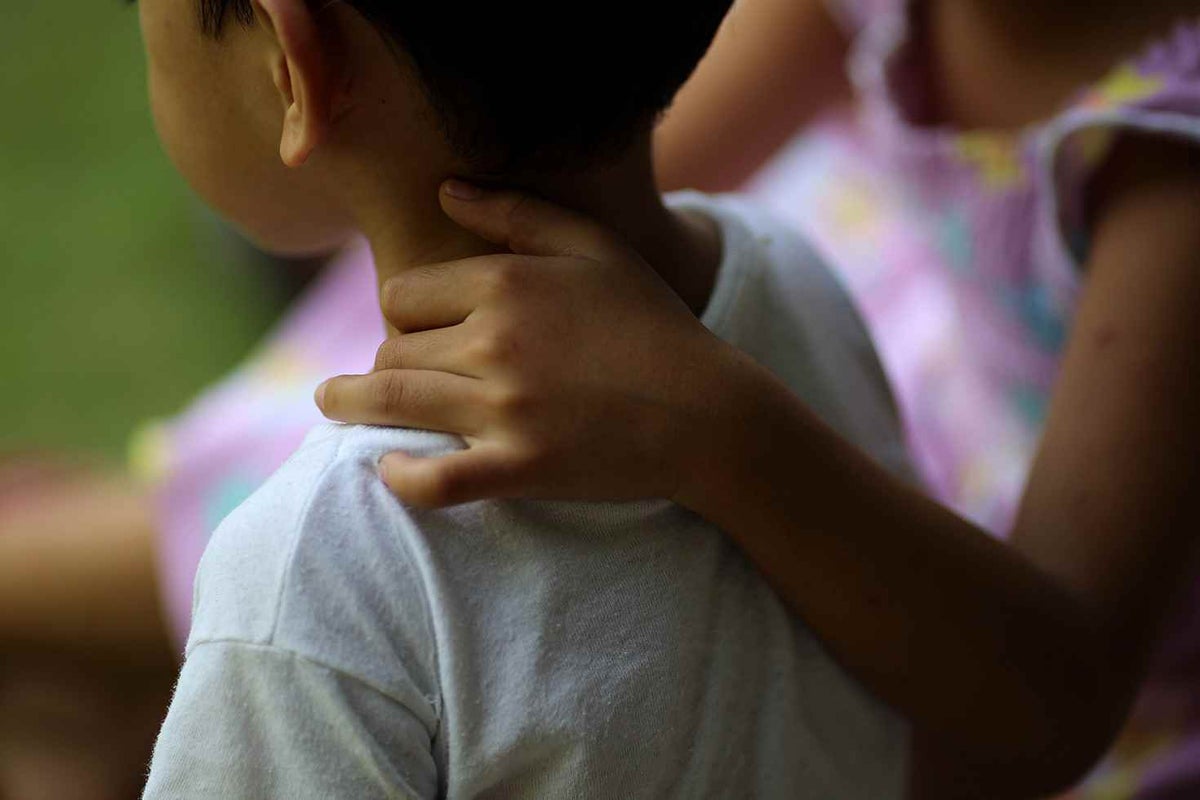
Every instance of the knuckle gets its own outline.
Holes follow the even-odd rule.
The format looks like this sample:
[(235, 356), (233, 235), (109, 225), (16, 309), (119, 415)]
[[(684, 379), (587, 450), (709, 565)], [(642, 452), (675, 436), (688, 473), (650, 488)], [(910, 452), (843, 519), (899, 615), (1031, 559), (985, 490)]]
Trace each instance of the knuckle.
[(476, 359), (482, 363), (494, 366), (501, 366), (513, 363), (516, 359), (520, 350), (519, 336), (505, 327), (499, 327), (477, 338), (474, 346)]
[(396, 372), (387, 371), (377, 373), (371, 384), (372, 399), (371, 404), (379, 413), (386, 417), (394, 416), (401, 410), (407, 398), (407, 388)]
[(386, 280), (381, 289), (381, 304), (386, 312), (397, 313), (402, 310), (403, 299), (408, 295), (408, 275), (400, 274)]
[(488, 273), (488, 283), (491, 294), (498, 298), (504, 298), (518, 294), (524, 282), (526, 273), (525, 264), (519, 257), (508, 255), (502, 255), (496, 257), (491, 270)]
[(536, 395), (520, 386), (507, 386), (494, 392), (492, 398), (492, 405), (502, 418), (510, 421), (514, 421), (527, 419), (536, 412), (538, 401)]
[(555, 454), (552, 448), (536, 442), (528, 442), (516, 459), (516, 467), (521, 473), (531, 475), (545, 474), (553, 470), (556, 466)]
[(492, 342), (490, 336), (479, 336), (470, 343), (467, 354), (469, 359), (473, 364), (481, 366), (488, 366), (492, 364)]
[(399, 337), (391, 337), (383, 342), (377, 350), (374, 366), (375, 371), (400, 368), (402, 364), (402, 353), (403, 345)]
[(507, 222), (510, 238), (516, 241), (526, 239), (532, 233), (535, 223), (532, 205), (528, 196), (524, 194), (517, 194), (510, 201), (507, 213)]
[(411, 292), (431, 283), (435, 283), (445, 275), (445, 264), (436, 262), (419, 264), (398, 275), (408, 282), (403, 286), (407, 291)]

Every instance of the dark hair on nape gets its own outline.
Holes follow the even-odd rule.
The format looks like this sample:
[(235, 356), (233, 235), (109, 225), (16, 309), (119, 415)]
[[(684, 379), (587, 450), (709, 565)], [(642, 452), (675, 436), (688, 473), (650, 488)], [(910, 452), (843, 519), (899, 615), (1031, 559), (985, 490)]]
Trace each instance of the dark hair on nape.
[(201, 27), (205, 34), (215, 38), (219, 38), (223, 29), (226, 17), (232, 14), (240, 24), (249, 26), (254, 19), (252, 6), (250, 0), (200, 0), (200, 21)]
[[(661, 115), (708, 49), (733, 0), (595, 0), (588, 2), (533, 0), (458, 2), (451, 0), (333, 0), (353, 8), (376, 27), (413, 65), (450, 146), (477, 175), (507, 178), (584, 168), (620, 154)], [(230, 16), (247, 25), (254, 19), (250, 0), (200, 0), (202, 26), (209, 35), (217, 37)]]

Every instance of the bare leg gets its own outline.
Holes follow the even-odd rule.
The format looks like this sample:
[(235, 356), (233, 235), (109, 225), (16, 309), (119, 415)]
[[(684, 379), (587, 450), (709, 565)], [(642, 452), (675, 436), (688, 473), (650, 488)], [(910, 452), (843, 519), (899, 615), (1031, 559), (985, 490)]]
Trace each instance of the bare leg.
[(50, 486), (29, 487), (19, 496), (0, 494), (0, 647), (32, 646), (89, 656), (98, 660), (133, 666), (162, 666), (174, 662), (157, 586), (154, 523), (148, 499), (127, 478), (81, 474), (54, 481)]
[(127, 479), (92, 473), (16, 470), (9, 465), (0, 484), (0, 800), (131, 800), (139, 795), (154, 737), (165, 711), (177, 667), (160, 607), (155, 564), (155, 536), (148, 501)]

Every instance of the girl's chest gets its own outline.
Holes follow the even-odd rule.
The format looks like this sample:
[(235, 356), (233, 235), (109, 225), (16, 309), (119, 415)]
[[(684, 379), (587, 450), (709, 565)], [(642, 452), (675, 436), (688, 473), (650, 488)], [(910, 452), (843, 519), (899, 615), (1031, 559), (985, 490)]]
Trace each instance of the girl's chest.
[(1115, 65), (1133, 56), (1151, 41), (1162, 37), (1181, 21), (1200, 19), (1200, 0), (1146, 0), (1134, 10), (1127, 4), (1107, 0), (1017, 3), (994, 0), (891, 0), (905, 8), (910, 27), (907, 56), (921, 88), (910, 110), (915, 124), (959, 130), (1015, 133), (1060, 114), (1084, 89), (1102, 79)]
[[(1168, 79), (1132, 57), (1179, 22), (1179, 8), (1160, 18), (1155, 11), (1115, 32), (1104, 16), (1083, 24), (1077, 2), (1024, 4), (1016, 12), (994, 0), (874, 0), (856, 49), (856, 80), (862, 92), (869, 141), (881, 167), (899, 177), (908, 197), (905, 208), (918, 208), (953, 268), (942, 273), (960, 297), (971, 291), (994, 304), (1007, 329), (1052, 354), (1061, 346), (1065, 321), (1072, 311), (1087, 243), (1084, 215), (1088, 174), (1110, 149), (1118, 117), (1141, 125), (1139, 105), (1160, 93)], [(1066, 132), (1081, 116), (1092, 120), (1078, 135)]]

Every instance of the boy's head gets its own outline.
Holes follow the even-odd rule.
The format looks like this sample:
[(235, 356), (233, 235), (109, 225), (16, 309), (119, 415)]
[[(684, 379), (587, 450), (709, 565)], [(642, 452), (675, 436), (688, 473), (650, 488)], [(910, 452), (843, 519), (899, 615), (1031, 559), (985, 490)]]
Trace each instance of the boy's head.
[(439, 180), (453, 173), (517, 181), (560, 172), (580, 172), (620, 156), (644, 136), (706, 51), (732, 0), (605, 0), (589, 3), (525, 1), (465, 3), (431, 0), (192, 0), (199, 9), (174, 0), (140, 0), (149, 61), (152, 101), (160, 133), (175, 162), (204, 197), (272, 249), (306, 252), (339, 244), (354, 224), (345, 191), (367, 172), (401, 190), (414, 179)]

